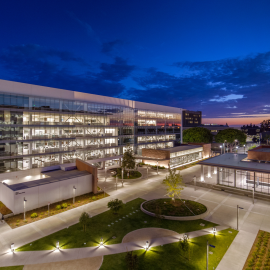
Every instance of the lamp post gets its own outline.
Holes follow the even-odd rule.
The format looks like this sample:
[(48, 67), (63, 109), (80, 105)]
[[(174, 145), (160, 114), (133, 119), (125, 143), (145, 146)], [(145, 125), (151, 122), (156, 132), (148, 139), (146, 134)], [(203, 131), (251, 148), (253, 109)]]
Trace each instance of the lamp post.
[(75, 200), (76, 188), (77, 187), (73, 186), (73, 205), (75, 202)]
[(208, 266), (209, 256), (209, 246), (215, 248), (215, 246), (210, 244), (209, 243), (207, 240), (207, 247), (206, 262), (206, 270), (208, 270)]
[(147, 165), (147, 180), (148, 178), (148, 163)]
[(157, 162), (157, 175), (158, 173), (158, 160)]
[(105, 165), (105, 181), (106, 183), (107, 173), (107, 169)]
[(12, 253), (13, 251), (14, 253), (15, 249), (14, 243), (12, 243), (10, 248)]
[(238, 151), (238, 146), (236, 146), (236, 154)]
[(56, 248), (59, 249), (60, 249), (59, 241), (57, 241), (56, 244)]
[(213, 227), (213, 231), (214, 237), (216, 235), (217, 231), (216, 227)]
[(122, 182), (124, 178), (124, 176), (123, 178), (124, 172), (122, 167)]
[(245, 153), (245, 144), (244, 146), (244, 155)]
[(25, 221), (26, 209), (26, 203), (27, 201), (24, 196), (24, 219)]
[(237, 205), (237, 229), (238, 231), (239, 219), (239, 209), (245, 209), (243, 208), (238, 206), (240, 205)]
[(220, 146), (221, 152), (221, 156), (222, 154), (222, 146)]
[(116, 181), (115, 180), (116, 189), (117, 191), (117, 187), (118, 179), (117, 174), (115, 179)]
[(146, 243), (145, 250), (147, 251), (149, 248), (149, 242), (147, 240)]
[[(227, 140), (225, 140), (224, 143), (224, 155), (226, 151), (226, 146), (225, 148)], [(228, 152), (228, 143), (227, 145), (227, 154)]]

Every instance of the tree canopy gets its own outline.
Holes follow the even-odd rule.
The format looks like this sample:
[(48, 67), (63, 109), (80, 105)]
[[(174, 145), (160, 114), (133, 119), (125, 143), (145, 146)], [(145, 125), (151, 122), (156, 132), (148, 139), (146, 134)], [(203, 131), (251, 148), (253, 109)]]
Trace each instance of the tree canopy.
[(80, 217), (79, 222), (82, 226), (83, 228), (84, 233), (86, 229), (86, 228), (90, 221), (90, 219), (89, 215), (85, 212), (83, 212)]
[(123, 204), (122, 200), (116, 199), (114, 200), (109, 201), (107, 205), (110, 210), (115, 214), (117, 214), (123, 206)]
[(135, 158), (132, 150), (130, 146), (128, 145), (127, 144), (127, 149), (123, 155), (122, 162), (122, 168), (127, 169), (125, 168), (130, 169), (134, 169), (135, 167)]
[(228, 129), (222, 130), (218, 132), (218, 133), (215, 137), (215, 141), (220, 143), (224, 143), (226, 140), (226, 142), (230, 148), (230, 151), (232, 151), (232, 147), (236, 142), (237, 139), (237, 143), (244, 144), (246, 143), (246, 135), (241, 131), (236, 129), (230, 128)]
[(262, 120), (264, 121), (260, 123), (260, 126), (262, 131), (266, 131), (270, 130), (270, 119), (266, 120)]
[(203, 127), (195, 127), (183, 131), (183, 142), (188, 142), (207, 143), (211, 143), (213, 138), (213, 136), (209, 130)]
[(179, 173), (176, 173), (176, 170), (169, 169), (169, 174), (163, 181), (163, 185), (164, 183), (167, 187), (167, 195), (173, 199), (171, 200), (174, 200), (176, 195), (179, 199), (180, 198), (181, 192), (184, 188), (183, 178), (179, 170)]

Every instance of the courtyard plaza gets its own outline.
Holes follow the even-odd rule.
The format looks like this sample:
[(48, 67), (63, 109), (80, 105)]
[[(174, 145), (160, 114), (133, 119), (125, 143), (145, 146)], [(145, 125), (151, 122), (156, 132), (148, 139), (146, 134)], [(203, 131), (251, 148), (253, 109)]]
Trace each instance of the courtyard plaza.
[[(148, 179), (147, 177), (147, 171), (145, 167), (138, 169), (142, 174), (141, 178), (133, 180), (125, 180), (124, 185), (119, 181), (116, 190), (115, 179), (107, 174), (107, 178), (105, 183), (104, 170), (99, 170), (99, 187), (104, 188), (106, 192), (111, 196), (62, 213), (12, 230), (6, 223), (0, 223), (0, 266), (7, 266), (4, 262), (9, 250), (11, 243), (15, 243), (15, 248), (21, 246), (65, 228), (73, 224), (77, 223), (82, 212), (86, 212), (93, 216), (103, 212), (107, 210), (107, 202), (113, 199), (117, 198), (127, 202), (137, 198), (141, 198), (147, 200), (164, 197), (166, 193), (166, 187), (161, 183), (168, 172), (167, 170), (159, 170), (159, 175), (155, 170), (149, 169)], [(191, 185), (187, 184), (182, 193), (182, 198), (193, 200), (202, 203), (207, 206), (209, 213), (205, 219), (212, 222), (219, 224), (223, 227), (227, 227), (236, 228), (236, 206), (238, 205), (245, 209), (239, 211), (239, 232), (218, 266), (218, 270), (228, 269), (235, 270), (242, 269), (254, 241), (259, 230), (264, 230), (270, 233), (270, 213), (269, 202), (256, 199), (254, 205), (252, 199), (242, 196), (200, 187), (195, 187)], [(190, 182), (195, 175), (199, 179), (201, 172), (201, 166), (197, 165), (181, 171), (185, 183)], [(24, 258), (20, 257), (20, 262), (24, 264), (23, 262), (29, 260), (26, 254)], [(46, 262), (46, 257), (51, 256), (48, 254), (40, 258), (40, 262)], [(80, 258), (76, 256), (77, 253), (75, 249), (73, 259)], [(68, 260), (71, 258), (66, 256), (63, 260)], [(16, 252), (14, 257), (19, 258)]]

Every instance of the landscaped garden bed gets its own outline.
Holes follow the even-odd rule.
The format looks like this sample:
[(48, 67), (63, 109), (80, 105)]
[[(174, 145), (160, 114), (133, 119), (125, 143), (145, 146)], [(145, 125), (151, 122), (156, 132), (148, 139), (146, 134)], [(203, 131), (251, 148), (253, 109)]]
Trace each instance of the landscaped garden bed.
[(3, 216), (4, 215), (12, 214), (12, 211), (8, 208), (7, 208), (5, 204), (3, 204), (0, 200), (0, 212)]
[(7, 223), (11, 228), (15, 228), (34, 222), (48, 217), (49, 216), (55, 215), (63, 212), (89, 203), (109, 196), (106, 192), (104, 197), (104, 192), (98, 193), (100, 194), (89, 193), (78, 196), (75, 197), (75, 202), (73, 205), (73, 198), (50, 204), (50, 210), (48, 213), (48, 206), (46, 206), (31, 210), (26, 212), (26, 217), (24, 221), (24, 215), (23, 213), (12, 216), (5, 219)]
[[(133, 269), (161, 270), (168, 269), (168, 270), (175, 269), (187, 270), (194, 269), (205, 269), (206, 265), (206, 243), (208, 240), (210, 244), (215, 246), (215, 248), (209, 247), (209, 260), (208, 269), (216, 269), (219, 263), (233, 241), (238, 232), (232, 229), (228, 229), (219, 232), (216, 236), (210, 234), (190, 239), (189, 241), (189, 250), (186, 254), (182, 252), (180, 245), (177, 242), (161, 246), (151, 247), (150, 245), (150, 250), (146, 251), (142, 249), (132, 252), (133, 255), (137, 255), (138, 267)], [(124, 270), (129, 269), (127, 266), (127, 258), (126, 260), (127, 253), (115, 254), (104, 256), (102, 265), (100, 270)]]
[[(158, 166), (158, 169), (160, 170), (164, 170), (167, 169), (163, 166)], [(157, 170), (157, 166), (151, 166), (152, 169)]]
[(261, 229), (258, 233), (245, 264), (243, 270), (270, 270), (270, 234), (269, 232), (261, 231)]
[(77, 248), (94, 246), (98, 246), (102, 237), (106, 245), (121, 243), (124, 236), (132, 231), (143, 228), (162, 228), (171, 230), (181, 234), (182, 233), (208, 228), (215, 226), (217, 224), (200, 219), (192, 221), (178, 221), (161, 219), (149, 216), (143, 213), (140, 209), (140, 204), (145, 201), (139, 198), (125, 204), (118, 214), (116, 215), (111, 211), (109, 210), (98, 215), (92, 217), (84, 233), (82, 226), (78, 223), (28, 244), (25, 245), (17, 249), (17, 251), (46, 250), (51, 250), (55, 249), (56, 242), (59, 241), (61, 249)]
[(194, 201), (188, 200), (183, 200), (177, 199), (173, 200), (168, 198), (163, 198), (161, 199), (157, 199), (145, 202), (143, 205), (143, 208), (148, 211), (155, 214), (165, 216), (177, 216), (181, 217), (199, 215), (204, 213), (207, 211), (207, 207), (200, 203)]
[[(124, 173), (124, 179), (136, 179), (141, 177), (143, 175), (138, 171), (129, 171), (125, 170)], [(122, 169), (120, 168), (114, 168), (109, 170), (115, 174), (111, 175), (115, 178), (117, 176), (121, 181), (122, 177)], [(129, 173), (129, 178), (127, 175), (128, 171)]]

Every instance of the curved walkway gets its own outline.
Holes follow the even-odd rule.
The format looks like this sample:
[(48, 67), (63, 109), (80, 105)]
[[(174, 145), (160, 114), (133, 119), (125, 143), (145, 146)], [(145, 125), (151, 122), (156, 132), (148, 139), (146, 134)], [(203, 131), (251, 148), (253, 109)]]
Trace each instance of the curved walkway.
[[(145, 247), (145, 238), (133, 241), (135, 236), (141, 233), (145, 236), (150, 232), (147, 228), (143, 230), (138, 230), (128, 234), (125, 241), (130, 240), (132, 242), (128, 242), (100, 247), (91, 247), (72, 249), (55, 250), (35, 251), (30, 251), (16, 252), (14, 253), (8, 252), (4, 254), (0, 255), (0, 266), (5, 266), (26, 265), (35, 264), (52, 263), (59, 262), (76, 260), (86, 258), (96, 257), (113, 254), (121, 253), (134, 250), (139, 250)], [(149, 235), (147, 239), (149, 242), (150, 246), (156, 246), (163, 245), (179, 241), (179, 238), (183, 236), (183, 234), (179, 234), (168, 230), (161, 231), (157, 228), (152, 228), (153, 232), (152, 236), (158, 236), (157, 233), (159, 232), (164, 233), (165, 237), (154, 238), (150, 238)], [(210, 228), (200, 230), (191, 232), (188, 233), (189, 238), (199, 237), (211, 233), (211, 228)], [(217, 231), (223, 230), (229, 227), (223, 226), (217, 226)], [(169, 236), (167, 235), (168, 231), (169, 231)]]

